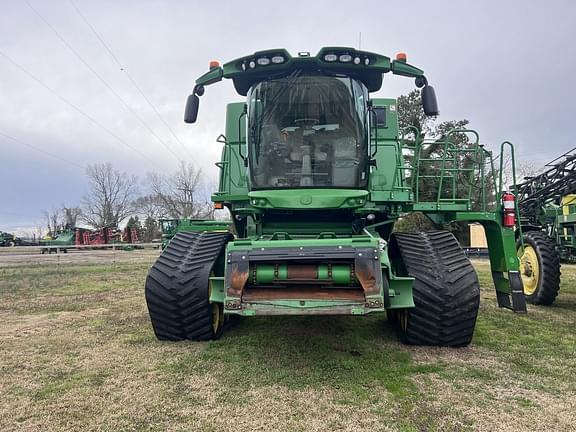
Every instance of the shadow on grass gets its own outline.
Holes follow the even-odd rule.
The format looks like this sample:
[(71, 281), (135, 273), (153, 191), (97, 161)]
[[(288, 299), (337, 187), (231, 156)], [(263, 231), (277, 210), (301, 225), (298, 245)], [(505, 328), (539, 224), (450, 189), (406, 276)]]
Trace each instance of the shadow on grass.
[(436, 372), (442, 368), (437, 365), (418, 365), (413, 363), (409, 352), (401, 347), (394, 333), (381, 317), (267, 317), (244, 319), (237, 323), (219, 340), (208, 343), (202, 352), (183, 357), (174, 362), (164, 364), (163, 369), (173, 373), (213, 373), (232, 391), (258, 386), (278, 384), (294, 389), (320, 386), (348, 390), (357, 398), (369, 398), (375, 387), (383, 387), (394, 396), (403, 397), (416, 393), (416, 388), (409, 376), (416, 373)]

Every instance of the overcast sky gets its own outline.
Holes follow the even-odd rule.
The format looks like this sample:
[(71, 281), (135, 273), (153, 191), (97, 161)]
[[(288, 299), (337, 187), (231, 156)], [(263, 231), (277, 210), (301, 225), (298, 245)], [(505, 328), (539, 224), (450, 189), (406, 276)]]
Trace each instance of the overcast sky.
[[(78, 204), (87, 187), (82, 167), (89, 163), (112, 162), (117, 168), (143, 178), (148, 171), (169, 172), (175, 169), (179, 159), (192, 162), (207, 174), (209, 181), (215, 181), (221, 146), (214, 140), (224, 129), (225, 102), (241, 99), (229, 81), (208, 88), (201, 104), (198, 123), (192, 126), (182, 123), (184, 103), (195, 79), (207, 70), (210, 59), (223, 62), (264, 49), (286, 47), (290, 52), (307, 51), (315, 53), (323, 46), (358, 46), (361, 31), (362, 48), (393, 57), (397, 51), (407, 52), (409, 62), (423, 69), (438, 95), (442, 120), (468, 118), (488, 147), (495, 148), (507, 138), (516, 144), (519, 158), (542, 164), (576, 145), (569, 133), (576, 116), (576, 91), (571, 74), (576, 68), (576, 1), (360, 1), (348, 2), (322, 1), (135, 1), (37, 0), (21, 1), (0, 0), (0, 230), (12, 231), (39, 224), (43, 209)], [(412, 90), (413, 80), (387, 75), (378, 96), (396, 96)], [(132, 83), (131, 77), (168, 125), (168, 129)], [(121, 68), (89, 26), (101, 36), (125, 71)], [(14, 142), (2, 133), (21, 141)]]

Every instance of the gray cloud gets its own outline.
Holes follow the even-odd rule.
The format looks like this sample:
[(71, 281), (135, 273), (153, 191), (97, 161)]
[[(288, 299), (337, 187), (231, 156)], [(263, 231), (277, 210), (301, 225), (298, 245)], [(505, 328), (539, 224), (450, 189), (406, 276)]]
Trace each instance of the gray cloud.
[[(132, 85), (68, 1), (29, 1), (176, 153), (205, 170), (212, 180), (218, 175), (213, 163), (220, 157), (220, 145), (213, 141), (224, 128), (224, 103), (238, 98), (229, 82), (207, 89), (197, 125), (187, 127), (182, 121), (183, 103), (196, 78), (207, 69), (209, 59), (225, 61), (262, 49), (282, 46), (293, 52), (304, 50), (314, 52), (327, 45), (357, 46), (362, 31), (362, 48), (392, 56), (399, 51), (407, 52), (409, 61), (424, 69), (437, 90), (443, 119), (468, 118), (492, 149), (505, 138), (516, 142), (520, 158), (543, 163), (573, 146), (569, 134), (575, 110), (576, 91), (569, 81), (576, 62), (573, 45), (576, 35), (572, 21), (576, 11), (573, 1), (395, 2), (369, 1), (341, 4), (325, 1), (268, 2), (130, 1), (75, 1), (188, 149), (184, 151)], [(0, 49), (60, 94), (145, 155), (152, 163), (117, 141), (0, 57), (0, 131), (81, 165), (109, 161), (119, 168), (142, 177), (148, 170), (167, 171), (176, 167), (176, 160), (65, 46), (24, 2), (1, 1)], [(1, 160), (0, 177), (0, 230), (29, 225), (40, 219), (41, 210), (57, 204), (78, 202), (86, 187), (82, 172), (75, 167), (0, 137)], [(412, 81), (387, 76), (380, 96), (396, 96), (412, 89)]]

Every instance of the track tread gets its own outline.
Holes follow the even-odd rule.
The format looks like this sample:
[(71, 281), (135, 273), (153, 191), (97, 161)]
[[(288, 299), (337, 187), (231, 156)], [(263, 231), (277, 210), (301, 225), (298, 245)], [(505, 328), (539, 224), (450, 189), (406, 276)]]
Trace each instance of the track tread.
[(472, 339), (479, 307), (480, 289), (476, 273), (454, 236), (445, 230), (419, 233), (393, 233), (393, 240), (397, 245), (405, 267), (409, 275), (415, 278), (413, 289), (415, 308), (408, 310), (408, 324), (406, 329), (401, 332), (402, 339), (408, 344), (458, 347), (468, 345)]
[(229, 233), (211, 232), (180, 232), (172, 239), (149, 271), (145, 286), (145, 295), (150, 317), (154, 331), (158, 339), (171, 341), (190, 340), (200, 341), (212, 339), (218, 336), (212, 329), (211, 307), (208, 300), (208, 279), (215, 263), (230, 237)]

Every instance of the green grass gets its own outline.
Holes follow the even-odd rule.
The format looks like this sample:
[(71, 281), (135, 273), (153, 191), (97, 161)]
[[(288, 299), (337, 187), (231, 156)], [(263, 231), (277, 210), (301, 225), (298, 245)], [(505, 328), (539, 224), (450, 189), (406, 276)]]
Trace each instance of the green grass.
[(442, 430), (574, 430), (576, 423), (570, 407), (576, 403), (576, 266), (563, 266), (562, 290), (554, 307), (529, 307), (529, 314), (524, 316), (497, 309), (488, 266), (480, 261), (477, 266), (482, 286), (481, 309), (472, 346), (462, 349), (407, 347), (399, 343), (383, 316), (351, 317), (268, 317), (246, 318), (232, 324), (220, 340), (207, 343), (161, 343), (156, 340), (149, 324), (143, 296), (143, 285), (148, 266), (144, 264), (108, 266), (62, 266), (56, 269), (25, 267), (0, 270), (0, 373), (3, 378), (0, 387), (0, 430), (190, 430), (211, 431), (234, 430), (397, 430), (401, 431)]

